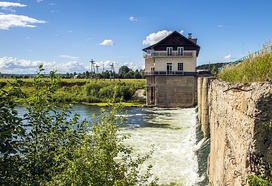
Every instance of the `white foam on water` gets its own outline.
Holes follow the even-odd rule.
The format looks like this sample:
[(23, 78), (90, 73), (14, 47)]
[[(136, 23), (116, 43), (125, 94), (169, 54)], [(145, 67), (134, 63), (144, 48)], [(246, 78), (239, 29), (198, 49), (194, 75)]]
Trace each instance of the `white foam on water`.
[(198, 171), (197, 155), (196, 155), (195, 151), (198, 147), (196, 144), (196, 112), (194, 108), (187, 109), (149, 109), (148, 111), (155, 115), (159, 114), (159, 117), (153, 118), (151, 123), (164, 124), (168, 124), (166, 128), (150, 128), (146, 127), (142, 128), (137, 128), (133, 130), (128, 130), (122, 131), (131, 135), (131, 137), (125, 141), (135, 149), (135, 156), (138, 154), (145, 154), (151, 150), (151, 145), (154, 144), (154, 152), (151, 159), (148, 160), (143, 166), (147, 167), (149, 164), (153, 164), (152, 173), (159, 178), (159, 184), (166, 184), (175, 183), (178, 185), (182, 185), (189, 186), (196, 185), (196, 181), (199, 180)]

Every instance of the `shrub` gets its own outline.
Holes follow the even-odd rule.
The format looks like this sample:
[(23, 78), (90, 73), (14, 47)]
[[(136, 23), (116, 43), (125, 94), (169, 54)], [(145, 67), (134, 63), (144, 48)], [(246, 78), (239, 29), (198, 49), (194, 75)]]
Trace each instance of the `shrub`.
[[(27, 112), (22, 119), (18, 116), (14, 108), (13, 96), (23, 95), (17, 86), (8, 91), (2, 91), (0, 95), (1, 114), (0, 125), (0, 139), (2, 145), (0, 151), (0, 162), (1, 174), (0, 185), (96, 185), (115, 186), (153, 185), (157, 185), (157, 179), (152, 177), (150, 170), (153, 166), (149, 166), (144, 175), (140, 174), (140, 166), (146, 159), (150, 158), (152, 151), (148, 154), (133, 159), (131, 155), (132, 148), (121, 143), (129, 136), (122, 136), (118, 133), (120, 125), (124, 122), (124, 117), (115, 117), (121, 108), (119, 104), (111, 105), (111, 110), (108, 112), (102, 109), (101, 114), (97, 116), (93, 115), (93, 119), (91, 124), (85, 120), (79, 122), (80, 115), (76, 114), (71, 118), (69, 108), (64, 104), (60, 104), (61, 100), (57, 99), (53, 96), (57, 90), (60, 80), (54, 71), (50, 73), (50, 81), (45, 83), (42, 73), (43, 69), (40, 65), (40, 70), (33, 80), (34, 90), (32, 96), (26, 100)], [(117, 87), (115, 87), (112, 102), (113, 104), (116, 93)], [(121, 160), (116, 160), (117, 155), (121, 157)]]

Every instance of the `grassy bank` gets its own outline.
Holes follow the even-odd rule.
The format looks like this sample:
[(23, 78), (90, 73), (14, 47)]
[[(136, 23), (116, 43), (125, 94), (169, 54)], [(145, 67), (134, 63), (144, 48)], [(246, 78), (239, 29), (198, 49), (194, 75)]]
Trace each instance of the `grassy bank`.
[(236, 66), (232, 66), (224, 69), (218, 76), (219, 79), (222, 80), (230, 82), (252, 82), (271, 81), (272, 79), (272, 52), (270, 52), (259, 56), (250, 58), (245, 60), (241, 63)]
[[(103, 103), (107, 103), (108, 99), (112, 98), (115, 92), (116, 96), (116, 101), (120, 101), (122, 99), (128, 105), (138, 105), (143, 103), (142, 101), (135, 99), (131, 99), (137, 89), (143, 89), (145, 84), (145, 79), (129, 79), (101, 80), (77, 79), (62, 79), (59, 84), (59, 88), (58, 89), (53, 96), (55, 98), (61, 98), (64, 102), (83, 103), (89, 104), (104, 105)], [(21, 89), (25, 92), (27, 97), (28, 97), (34, 92), (33, 79), (23, 79), (21, 84)], [(15, 79), (0, 79), (0, 88), (6, 89), (10, 86), (8, 82), (15, 82)], [(44, 78), (45, 84), (49, 82), (49, 79)]]

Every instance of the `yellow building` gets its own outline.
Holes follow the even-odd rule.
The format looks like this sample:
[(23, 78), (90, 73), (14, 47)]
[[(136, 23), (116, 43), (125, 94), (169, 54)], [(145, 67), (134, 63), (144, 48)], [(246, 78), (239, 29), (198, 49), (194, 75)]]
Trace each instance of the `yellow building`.
[(150, 106), (167, 107), (191, 107), (195, 106), (196, 102), (196, 63), (197, 57), (199, 53), (200, 47), (196, 44), (197, 40), (192, 38), (192, 34), (188, 34), (188, 38), (175, 31), (157, 43), (148, 47), (143, 49), (144, 53), (145, 63), (145, 68), (144, 75), (146, 79), (146, 96), (147, 94), (146, 104)]

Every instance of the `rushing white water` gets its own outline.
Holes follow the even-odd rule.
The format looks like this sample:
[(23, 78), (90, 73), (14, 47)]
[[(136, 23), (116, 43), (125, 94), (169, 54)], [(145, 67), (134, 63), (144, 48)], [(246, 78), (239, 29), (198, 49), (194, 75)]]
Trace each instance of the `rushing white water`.
[(136, 154), (145, 154), (151, 150), (151, 145), (154, 144), (154, 152), (151, 159), (146, 162), (145, 165), (153, 164), (152, 173), (159, 178), (159, 184), (167, 184), (174, 183), (177, 185), (181, 185), (190, 186), (195, 185), (199, 177), (197, 172), (198, 170), (197, 156), (195, 152), (197, 147), (196, 142), (196, 127), (197, 123), (196, 118), (196, 112), (194, 108), (184, 109), (161, 109), (156, 108), (152, 109), (148, 109), (148, 114), (142, 116), (146, 123), (152, 124), (152, 127), (138, 127), (137, 123), (132, 124), (136, 126), (134, 129), (129, 128), (126, 132), (132, 136), (126, 142), (134, 148)]
[[(154, 145), (154, 152), (151, 159), (145, 162), (143, 169), (145, 170), (149, 164), (153, 165), (152, 173), (159, 178), (159, 184), (163, 184), (168, 185), (172, 183), (179, 186), (195, 186), (203, 178), (199, 178), (198, 171), (197, 151), (203, 142), (203, 140), (196, 144), (196, 132), (197, 120), (196, 118), (197, 114), (195, 108), (181, 109), (180, 108), (174, 109), (152, 108), (138, 108), (132, 107), (128, 108), (128, 115), (127, 115), (129, 123), (128, 127), (121, 131), (132, 136), (125, 142), (132, 146), (135, 150), (133, 155), (142, 155), (151, 151), (151, 145)], [(92, 113), (99, 113), (99, 107), (92, 107), (84, 105), (74, 105), (72, 111), (80, 114), (82, 118), (90, 119)], [(18, 107), (19, 115), (22, 116), (26, 111), (25, 107)]]

